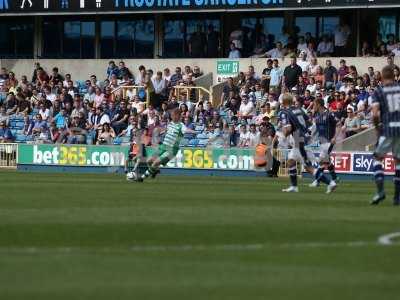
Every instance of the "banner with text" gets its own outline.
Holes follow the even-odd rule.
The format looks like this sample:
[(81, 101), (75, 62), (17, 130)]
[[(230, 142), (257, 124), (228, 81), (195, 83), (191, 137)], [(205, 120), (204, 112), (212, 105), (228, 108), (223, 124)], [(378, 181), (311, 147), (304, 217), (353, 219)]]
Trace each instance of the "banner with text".
[[(18, 144), (18, 164), (65, 166), (102, 167), (118, 167), (123, 166), (128, 154), (129, 146), (106, 146), (84, 145), (49, 145), (45, 144), (41, 145)], [(230, 148), (226, 149), (220, 148), (211, 149), (203, 148), (182, 148), (178, 153), (176, 157), (168, 163), (167, 167), (172, 168), (196, 169), (237, 170), (252, 171), (256, 170), (254, 161), (255, 153), (255, 149), (235, 148)], [(360, 174), (372, 174), (373, 155), (369, 152), (339, 152), (331, 154), (331, 161), (335, 166), (337, 173)], [(392, 155), (387, 155), (383, 162), (384, 170), (386, 174), (394, 174), (395, 165)], [(154, 152), (154, 148), (147, 148), (147, 153), (150, 157)]]

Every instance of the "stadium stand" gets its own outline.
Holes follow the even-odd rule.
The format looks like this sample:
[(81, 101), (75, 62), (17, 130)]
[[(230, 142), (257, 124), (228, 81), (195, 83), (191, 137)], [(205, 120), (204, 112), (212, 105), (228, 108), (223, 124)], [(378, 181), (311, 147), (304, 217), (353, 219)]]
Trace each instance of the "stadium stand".
[[(339, 66), (333, 66), (330, 59), (321, 59), (299, 50), (297, 59), (292, 55), (292, 64), (281, 68), (277, 59), (267, 59), (265, 68), (261, 74), (256, 73), (253, 66), (249, 66), (246, 72), (241, 72), (237, 78), (229, 78), (223, 85), (221, 99), (213, 99), (206, 89), (197, 87), (195, 81), (203, 75), (198, 66), (177, 67), (173, 70), (166, 69), (155, 72), (140, 65), (136, 74), (122, 61), (117, 66), (112, 60), (105, 69), (106, 78), (99, 80), (95, 74), (89, 78), (73, 80), (70, 74), (61, 75), (56, 66), (49, 72), (36, 63), (31, 81), (25, 74), (18, 79), (12, 71), (2, 68), (0, 76), (0, 100), (1, 106), (0, 121), (5, 121), (4, 128), (0, 130), (1, 141), (14, 141), (18, 143), (55, 143), (122, 144), (132, 142), (134, 129), (144, 122), (148, 145), (159, 143), (169, 119), (170, 110), (179, 107), (182, 111), (182, 121), (188, 127), (195, 130), (197, 134), (186, 135), (182, 142), (183, 147), (256, 147), (263, 135), (274, 137), (278, 128), (277, 117), (281, 95), (287, 91), (296, 97), (296, 105), (311, 113), (313, 99), (322, 97), (330, 111), (337, 116), (340, 141), (371, 127), (370, 116), (371, 95), (380, 82), (380, 72), (370, 67), (368, 73), (358, 74), (356, 67), (341, 59)], [(400, 79), (399, 70), (390, 55), (387, 59), (396, 71), (396, 80)], [(287, 146), (287, 142), (281, 140), (279, 144)], [(278, 130), (277, 139), (283, 139)]]

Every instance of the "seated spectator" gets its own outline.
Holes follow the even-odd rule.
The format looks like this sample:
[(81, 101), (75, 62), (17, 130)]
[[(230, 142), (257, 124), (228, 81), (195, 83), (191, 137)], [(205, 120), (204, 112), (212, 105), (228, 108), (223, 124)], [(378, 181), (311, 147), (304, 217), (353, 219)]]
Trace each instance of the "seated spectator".
[(250, 102), (248, 96), (244, 95), (243, 95), (241, 99), (241, 104), (239, 110), (239, 114), (241, 118), (250, 119), (254, 116), (255, 112), (255, 109), (254, 104), (251, 100)]
[(285, 55), (285, 51), (283, 47), (281, 42), (277, 42), (276, 45), (276, 47), (264, 53), (265, 54), (259, 57), (268, 57), (274, 59), (282, 59)]
[(6, 124), (6, 122), (4, 121), (0, 121), (0, 143), (8, 143), (13, 142), (14, 138), (11, 131)]
[(249, 141), (249, 134), (247, 130), (247, 127), (245, 123), (243, 123), (240, 125), (239, 136), (239, 141), (237, 146), (240, 147), (245, 148), (243, 147), (248, 147)]
[(110, 80), (115, 76), (115, 78), (117, 78), (119, 74), (119, 70), (114, 61), (110, 61), (108, 65), (108, 67), (106, 71), (107, 78)]
[(241, 58), (241, 54), (239, 49), (237, 48), (236, 47), (235, 43), (231, 42), (233, 43), (230, 43), (230, 50), (228, 56), (229, 59), (237, 59)]
[(257, 128), (255, 124), (251, 124), (250, 127), (248, 135), (248, 147), (251, 148), (255, 148), (260, 142), (260, 134), (257, 130)]
[(304, 52), (306, 52), (307, 48), (307, 42), (306, 44), (305, 40), (303, 36), (299, 36), (298, 39), (297, 50), (299, 53)]
[(85, 126), (80, 120), (79, 116), (75, 116), (72, 120), (71, 123), (68, 128), (67, 137), (67, 143), (70, 144), (86, 144), (86, 138), (87, 132)]
[(4, 122), (7, 127), (9, 124), (9, 115), (7, 113), (6, 107), (4, 106), (0, 106), (0, 122)]
[(116, 135), (114, 131), (111, 127), (109, 123), (105, 123), (100, 127), (99, 128), (99, 132), (96, 144), (99, 145), (103, 145), (105, 144), (110, 145), (113, 143), (113, 139), (117, 136)]
[(317, 52), (319, 56), (332, 56), (334, 51), (334, 47), (333, 42), (329, 40), (329, 39), (325, 34), (322, 38), (321, 42), (319, 43), (317, 48)]
[(348, 106), (347, 109), (347, 117), (345, 120), (344, 125), (342, 129), (347, 137), (349, 137), (361, 131), (361, 123), (359, 119), (356, 114), (355, 115), (354, 109), (352, 106)]

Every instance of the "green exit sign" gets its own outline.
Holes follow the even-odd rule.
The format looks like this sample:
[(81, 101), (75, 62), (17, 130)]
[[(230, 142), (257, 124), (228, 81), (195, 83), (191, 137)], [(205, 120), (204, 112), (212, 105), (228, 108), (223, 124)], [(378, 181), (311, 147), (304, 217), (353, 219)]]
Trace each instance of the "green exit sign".
[(239, 71), (239, 61), (228, 61), (224, 60), (222, 61), (217, 61), (217, 75), (225, 77), (234, 77), (238, 75)]

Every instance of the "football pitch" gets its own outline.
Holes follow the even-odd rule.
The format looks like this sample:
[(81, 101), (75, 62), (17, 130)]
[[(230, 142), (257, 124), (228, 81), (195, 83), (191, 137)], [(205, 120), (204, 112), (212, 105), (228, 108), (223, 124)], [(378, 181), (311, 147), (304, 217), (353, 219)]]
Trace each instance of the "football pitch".
[(387, 181), (388, 198), (380, 207), (370, 207), (368, 203), (375, 189), (372, 181), (342, 181), (335, 194), (325, 195), (325, 187), (312, 189), (305, 185), (310, 182), (299, 179), (301, 193), (284, 195), (280, 190), (287, 185), (287, 179), (169, 176), (163, 175), (143, 183), (128, 183), (122, 175), (16, 173), (18, 172), (0, 172), (0, 299), (10, 300), (19, 299), (97, 299), (192, 299), (196, 300), (247, 299), (398, 299), (400, 294), (400, 244), (380, 245), (377, 241), (380, 236), (400, 231), (400, 208), (391, 207), (392, 183)]

